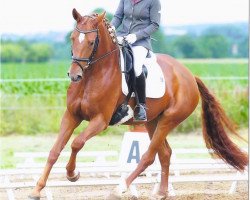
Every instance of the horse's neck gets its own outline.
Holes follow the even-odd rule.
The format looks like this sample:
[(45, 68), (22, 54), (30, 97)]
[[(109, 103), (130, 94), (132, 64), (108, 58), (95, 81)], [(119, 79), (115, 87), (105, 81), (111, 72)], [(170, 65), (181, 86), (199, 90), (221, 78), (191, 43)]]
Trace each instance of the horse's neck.
[(117, 44), (112, 41), (112, 39), (111, 35), (110, 35), (107, 27), (103, 24), (101, 24), (101, 26), (100, 24), (98, 28), (99, 30), (99, 37), (101, 37), (100, 42), (97, 53), (99, 57), (117, 48), (118, 48)]
[(99, 40), (100, 42), (94, 59), (96, 59), (103, 58), (94, 64), (96, 65), (92, 67), (93, 71), (97, 71), (97, 73), (103, 72), (104, 73), (103, 76), (107, 76), (109, 72), (110, 73), (116, 73), (119, 68), (119, 48), (117, 44), (112, 41), (112, 38), (109, 33), (106, 26), (103, 24), (101, 24), (99, 28), (99, 35), (100, 39)]
[[(105, 98), (108, 92), (110, 96), (114, 95), (114, 100), (116, 94), (115, 90), (120, 90), (121, 78), (121, 73), (119, 63), (119, 49), (111, 54), (99, 60), (84, 71), (84, 75), (82, 80), (79, 84), (75, 85), (71, 84), (70, 92), (74, 97), (69, 101), (75, 101), (79, 97), (81, 98), (86, 95), (92, 97), (92, 94), (98, 94), (98, 98)], [(108, 32), (106, 27), (103, 25), (99, 27), (100, 42), (98, 46), (98, 49), (94, 57), (94, 60), (100, 58), (109, 52), (119, 47), (113, 42), (111, 37)]]

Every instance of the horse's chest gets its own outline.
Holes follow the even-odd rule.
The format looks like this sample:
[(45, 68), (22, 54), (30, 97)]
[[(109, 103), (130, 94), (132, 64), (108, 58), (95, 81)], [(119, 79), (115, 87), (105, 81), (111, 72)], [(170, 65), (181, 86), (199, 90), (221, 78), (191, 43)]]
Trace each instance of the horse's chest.
[(67, 103), (67, 108), (70, 112), (71, 113), (74, 115), (79, 117), (85, 120), (89, 119), (89, 113), (90, 115), (89, 106), (88, 102), (83, 100), (79, 98), (78, 98), (74, 99), (74, 100)]
[(90, 105), (88, 100), (86, 99), (82, 99), (80, 105), (80, 109), (82, 113), (84, 116), (88, 116), (90, 112)]

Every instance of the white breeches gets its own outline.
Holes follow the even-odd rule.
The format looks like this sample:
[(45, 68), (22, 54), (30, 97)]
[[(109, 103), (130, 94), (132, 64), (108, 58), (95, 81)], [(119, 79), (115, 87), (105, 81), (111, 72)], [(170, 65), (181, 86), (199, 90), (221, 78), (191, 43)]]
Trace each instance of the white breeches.
[(139, 46), (132, 46), (132, 48), (134, 56), (134, 68), (136, 77), (140, 76), (140, 75), (142, 72), (142, 67), (146, 58), (148, 51), (145, 47)]

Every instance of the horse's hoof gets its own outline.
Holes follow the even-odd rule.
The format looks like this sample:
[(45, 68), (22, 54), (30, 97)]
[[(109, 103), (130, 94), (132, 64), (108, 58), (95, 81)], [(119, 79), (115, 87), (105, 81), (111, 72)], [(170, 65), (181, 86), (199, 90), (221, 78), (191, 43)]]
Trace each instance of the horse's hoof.
[(109, 200), (121, 200), (122, 199), (121, 195), (112, 193), (111, 193), (104, 199)]
[(69, 177), (67, 174), (67, 179), (72, 182), (76, 182), (80, 177), (80, 172), (78, 171), (76, 175), (72, 177)]
[(40, 200), (40, 196), (36, 196), (30, 195), (28, 196), (28, 200)]
[(108, 200), (121, 200), (124, 194), (128, 191), (128, 187), (127, 187), (125, 179), (122, 178), (120, 181), (119, 185), (111, 192), (110, 193), (105, 199)]
[(133, 196), (129, 199), (134, 200), (138, 200), (138, 197), (137, 196)]
[(151, 200), (166, 200), (169, 198), (165, 195), (163, 195), (155, 194), (151, 196), (150, 199)]
[(176, 198), (172, 196), (167, 195), (169, 194), (168, 193), (164, 194), (160, 193), (162, 194), (156, 193), (158, 194), (152, 194), (150, 198), (150, 200), (173, 200)]
[(167, 192), (160, 191), (160, 184), (158, 183), (156, 184), (155, 185), (151, 195), (150, 200), (170, 200), (169, 193)]

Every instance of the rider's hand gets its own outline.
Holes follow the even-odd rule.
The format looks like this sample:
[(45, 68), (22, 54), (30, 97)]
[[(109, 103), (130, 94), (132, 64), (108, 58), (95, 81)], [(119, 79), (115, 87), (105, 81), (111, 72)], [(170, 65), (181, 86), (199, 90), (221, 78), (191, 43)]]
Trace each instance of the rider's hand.
[(136, 43), (134, 42), (138, 39), (137, 38), (135, 34), (130, 34), (126, 36), (125, 37), (126, 41), (130, 44)]
[(118, 36), (117, 38), (118, 44), (122, 45), (121, 44), (123, 43), (124, 37)]

